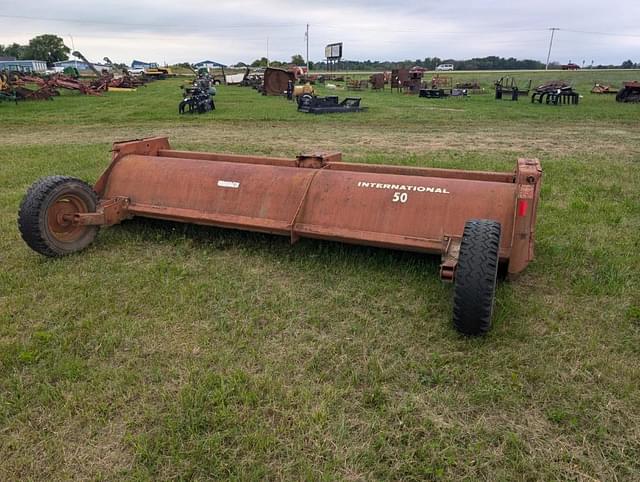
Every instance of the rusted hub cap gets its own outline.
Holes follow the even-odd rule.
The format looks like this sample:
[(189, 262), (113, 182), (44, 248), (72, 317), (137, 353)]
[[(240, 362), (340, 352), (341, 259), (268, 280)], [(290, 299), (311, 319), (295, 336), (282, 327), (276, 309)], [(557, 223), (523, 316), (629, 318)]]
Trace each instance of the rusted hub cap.
[(74, 225), (72, 221), (72, 216), (77, 213), (85, 213), (89, 211), (88, 207), (85, 201), (75, 195), (65, 194), (56, 199), (50, 206), (47, 212), (47, 221), (49, 233), (58, 241), (71, 242), (76, 240), (83, 236), (86, 230), (85, 226)]

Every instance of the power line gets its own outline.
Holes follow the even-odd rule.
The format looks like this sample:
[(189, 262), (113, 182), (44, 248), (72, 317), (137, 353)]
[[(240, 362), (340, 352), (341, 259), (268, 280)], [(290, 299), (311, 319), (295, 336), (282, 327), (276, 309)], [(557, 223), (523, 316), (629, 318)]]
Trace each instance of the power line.
[(634, 34), (613, 33), (611, 32), (604, 32), (586, 31), (570, 29), (563, 29), (562, 30), (567, 32), (584, 34), (593, 35), (612, 36), (619, 37), (625, 37), (640, 38), (640, 35)]

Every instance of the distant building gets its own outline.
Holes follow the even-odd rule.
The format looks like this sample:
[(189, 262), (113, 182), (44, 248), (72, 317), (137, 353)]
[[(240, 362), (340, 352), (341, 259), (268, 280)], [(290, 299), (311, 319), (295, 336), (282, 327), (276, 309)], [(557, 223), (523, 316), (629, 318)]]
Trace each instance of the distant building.
[(37, 60), (5, 60), (0, 62), (0, 70), (4, 70), (24, 72), (45, 72), (47, 69), (47, 64), (45, 61)]
[(208, 60), (204, 60), (193, 65), (194, 69), (207, 68), (226, 67), (228, 66), (214, 61)]
[(137, 60), (133, 60), (131, 66), (132, 69), (142, 69), (157, 68), (158, 64), (154, 62), (148, 63), (150, 62), (145, 62)]
[(0, 56), (0, 61), (15, 61), (16, 59), (16, 57), (8, 56)]
[[(67, 61), (54, 62), (54, 70), (61, 72), (68, 67), (72, 67), (77, 68), (79, 72), (92, 71), (86, 62), (81, 61), (71, 60), (65, 60)], [(92, 64), (96, 70), (100, 71), (104, 69), (109, 70), (109, 66), (102, 64), (96, 63), (92, 63)]]

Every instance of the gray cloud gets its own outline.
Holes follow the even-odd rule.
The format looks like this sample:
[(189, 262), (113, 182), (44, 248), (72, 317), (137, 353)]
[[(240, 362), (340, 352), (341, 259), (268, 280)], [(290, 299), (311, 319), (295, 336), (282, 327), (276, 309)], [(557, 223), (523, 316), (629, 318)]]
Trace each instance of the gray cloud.
[(321, 60), (325, 43), (344, 41), (346, 58), (392, 60), (413, 59), (436, 56), (443, 58), (469, 58), (475, 56), (495, 55), (542, 59), (546, 58), (549, 36), (548, 27), (558, 27), (552, 59), (562, 62), (617, 63), (629, 58), (640, 62), (640, 32), (636, 24), (640, 16), (640, 4), (626, 3), (624, 15), (617, 15), (594, 0), (578, 2), (556, 2), (540, 0), (534, 3), (497, 1), (479, 2), (462, 1), (455, 4), (438, 1), (424, 1), (405, 6), (390, 0), (301, 2), (290, 0), (259, 1), (255, 0), (217, 1), (192, 0), (178, 3), (172, 0), (118, 0), (100, 3), (73, 1), (26, 0), (9, 3), (1, 13), (32, 18), (9, 18), (0, 16), (0, 43), (23, 42), (40, 33), (56, 33), (94, 60), (107, 56), (115, 60), (129, 62), (134, 58), (171, 62), (200, 60), (208, 58), (224, 62), (249, 61), (266, 55), (268, 41), (270, 58), (288, 59), (291, 55), (304, 52), (304, 31), (306, 22), (310, 23), (310, 56), (312, 60)]

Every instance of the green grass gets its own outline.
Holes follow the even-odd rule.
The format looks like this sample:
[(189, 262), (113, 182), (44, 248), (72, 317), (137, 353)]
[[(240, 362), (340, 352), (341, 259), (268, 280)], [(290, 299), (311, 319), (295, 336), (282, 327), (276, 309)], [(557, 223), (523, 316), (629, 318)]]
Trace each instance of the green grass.
[[(3, 135), (0, 162), (0, 479), (232, 479), (634, 480), (640, 472), (640, 188), (640, 105), (619, 105), (612, 97), (588, 94), (594, 80), (618, 83), (640, 75), (636, 72), (567, 72), (584, 97), (578, 106), (552, 106), (494, 100), (491, 93), (464, 99), (427, 100), (385, 92), (360, 94), (369, 111), (353, 115), (315, 116), (300, 114), (283, 98), (264, 98), (248, 88), (220, 87), (214, 114), (179, 118), (177, 81), (158, 82), (134, 92), (88, 99), (69, 92), (51, 102), (0, 104)], [(512, 170), (516, 157), (539, 156), (545, 170), (537, 233), (537, 258), (517, 281), (499, 284), (494, 330), (482, 340), (459, 337), (450, 326), (452, 288), (438, 281), (438, 258), (306, 239), (291, 247), (285, 238), (138, 219), (103, 231), (87, 251), (62, 259), (45, 259), (27, 249), (16, 228), (17, 209), (25, 189), (41, 175), (70, 174), (93, 182), (107, 165), (112, 140), (169, 134), (174, 147), (291, 156), (305, 150), (343, 150), (348, 161), (494, 170)], [(479, 78), (489, 90), (494, 74), (454, 74), (462, 79)], [(552, 79), (559, 74), (534, 73), (519, 78)]]

